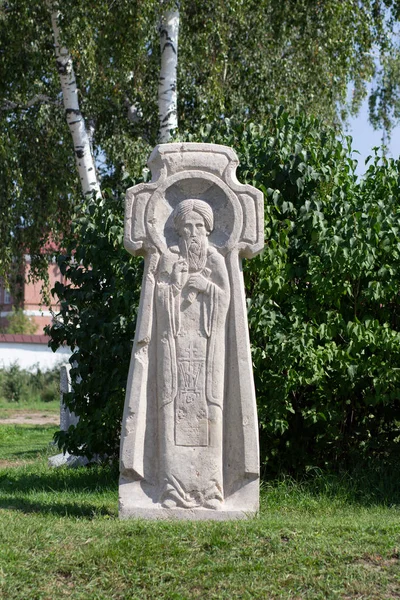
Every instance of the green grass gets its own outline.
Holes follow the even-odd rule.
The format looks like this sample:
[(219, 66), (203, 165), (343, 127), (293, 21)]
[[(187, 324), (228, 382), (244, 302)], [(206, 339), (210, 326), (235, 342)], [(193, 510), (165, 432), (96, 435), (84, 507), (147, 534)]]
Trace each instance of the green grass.
[[(211, 523), (119, 521), (117, 517), (117, 473), (109, 467), (52, 470), (47, 467), (48, 445), (54, 428), (0, 426), (0, 458), (9, 460), (6, 468), (0, 468), (0, 597), (5, 600), (36, 600), (60, 598), (100, 600), (121, 599), (153, 600), (216, 599), (365, 599), (386, 600), (400, 598), (400, 514), (398, 474), (382, 477), (380, 472), (360, 473), (355, 477), (327, 475), (317, 472), (301, 483), (286, 479), (263, 485), (261, 511), (258, 517), (245, 522)], [(21, 447), (25, 453), (36, 452), (35, 462), (19, 466)]]
[(13, 461), (40, 460), (42, 461), (47, 455), (56, 453), (55, 447), (48, 445), (52, 440), (54, 434), (58, 428), (51, 425), (0, 425), (0, 461), (9, 461), (11, 465)]
[(44, 402), (37, 398), (30, 398), (22, 400), (18, 402), (13, 402), (0, 397), (0, 419), (8, 418), (12, 415), (28, 412), (35, 412), (44, 415), (52, 415), (59, 414), (60, 408), (60, 400), (58, 399), (48, 402)]

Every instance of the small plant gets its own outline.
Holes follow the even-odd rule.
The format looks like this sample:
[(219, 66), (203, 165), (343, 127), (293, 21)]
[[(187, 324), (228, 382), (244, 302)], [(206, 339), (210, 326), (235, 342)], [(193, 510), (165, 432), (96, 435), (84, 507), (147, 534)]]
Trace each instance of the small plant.
[(35, 371), (31, 372), (20, 368), (18, 362), (14, 362), (8, 368), (0, 370), (0, 396), (9, 402), (24, 402), (22, 403), (41, 402), (48, 403), (59, 399), (59, 366), (47, 371), (43, 371), (37, 366)]
[(57, 368), (49, 371), (43, 371), (37, 366), (37, 371), (31, 375), (31, 385), (33, 389), (40, 397), (43, 402), (50, 402), (59, 398), (59, 369)]
[(4, 394), (8, 400), (15, 402), (19, 402), (21, 398), (24, 387), (24, 378), (22, 374), (19, 366), (17, 362), (14, 362), (7, 370), (3, 382), (3, 388)]
[(25, 314), (21, 308), (12, 307), (12, 314), (8, 318), (8, 323), (5, 329), (5, 334), (26, 334), (31, 335), (36, 333), (38, 326), (34, 323), (30, 317)]

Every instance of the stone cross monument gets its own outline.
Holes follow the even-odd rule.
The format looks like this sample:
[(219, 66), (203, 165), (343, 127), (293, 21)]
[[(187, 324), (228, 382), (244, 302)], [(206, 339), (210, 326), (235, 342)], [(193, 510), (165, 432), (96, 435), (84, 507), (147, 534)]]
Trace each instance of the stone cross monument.
[(179, 143), (158, 145), (148, 159), (153, 177), (151, 183), (135, 185), (127, 191), (125, 225), (125, 247), (131, 254), (144, 256), (145, 262), (142, 290), (128, 381), (122, 429), (119, 495), (121, 517), (197, 519), (230, 519), (243, 518), (256, 512), (259, 504), (259, 456), (256, 406), (241, 263), (242, 257), (251, 258), (263, 249), (263, 194), (252, 186), (240, 184), (235, 175), (238, 159), (231, 148), (212, 144)]

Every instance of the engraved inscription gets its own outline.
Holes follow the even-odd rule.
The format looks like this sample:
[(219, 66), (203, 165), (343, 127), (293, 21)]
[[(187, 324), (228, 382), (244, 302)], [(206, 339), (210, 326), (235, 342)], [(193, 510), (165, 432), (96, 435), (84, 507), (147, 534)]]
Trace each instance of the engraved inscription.
[(190, 342), (189, 346), (186, 351), (182, 351), (182, 356), (178, 358), (179, 379), (175, 410), (175, 441), (176, 445), (187, 446), (208, 446), (208, 412), (206, 399), (205, 380), (205, 369), (206, 357), (200, 353), (194, 342)]

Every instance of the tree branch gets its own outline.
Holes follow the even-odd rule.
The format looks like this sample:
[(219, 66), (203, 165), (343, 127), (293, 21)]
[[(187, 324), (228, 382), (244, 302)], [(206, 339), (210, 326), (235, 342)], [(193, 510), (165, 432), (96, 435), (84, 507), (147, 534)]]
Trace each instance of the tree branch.
[(61, 105), (60, 100), (52, 98), (46, 95), (42, 94), (37, 94), (28, 101), (24, 103), (9, 100), (5, 100), (1, 106), (0, 104), (0, 111), (7, 111), (17, 109), (27, 110), (33, 106), (38, 103), (43, 104), (48, 104)]

